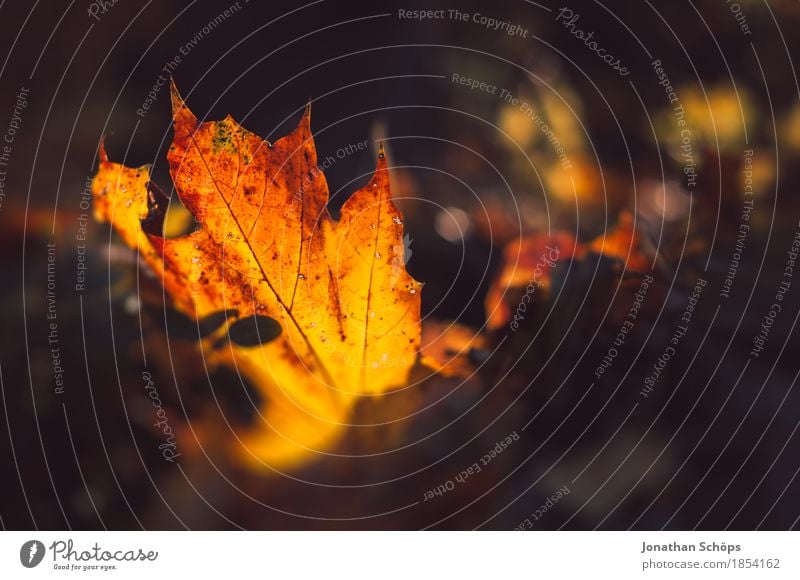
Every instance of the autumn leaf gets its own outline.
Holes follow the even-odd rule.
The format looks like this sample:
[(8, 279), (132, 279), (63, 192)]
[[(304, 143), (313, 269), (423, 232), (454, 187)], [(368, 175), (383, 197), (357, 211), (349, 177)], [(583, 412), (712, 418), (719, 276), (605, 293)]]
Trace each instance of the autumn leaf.
[(640, 249), (640, 237), (634, 226), (634, 219), (631, 213), (627, 211), (622, 211), (619, 216), (616, 224), (613, 229), (591, 241), (588, 246), (594, 252), (612, 259), (616, 259), (624, 265), (626, 270), (634, 272), (650, 272), (652, 260), (648, 259)]
[[(550, 286), (551, 272), (558, 262), (574, 257), (577, 247), (575, 239), (567, 232), (557, 232), (552, 235), (535, 235), (518, 238), (506, 244), (503, 254), (503, 264), (499, 273), (489, 288), (485, 301), (485, 307), (487, 315), (487, 328), (495, 331), (512, 320), (512, 309), (517, 306), (511, 302), (520, 302), (521, 298), (516, 291), (522, 291), (530, 285), (534, 292), (546, 293)], [(529, 292), (524, 294), (529, 300), (534, 297)]]
[(421, 364), (445, 377), (451, 377), (470, 378), (476, 371), (476, 366), (470, 358), (476, 354), (483, 356), (489, 344), (486, 337), (478, 331), (457, 322), (427, 321), (422, 331), (420, 358)]
[[(336, 222), (328, 213), (328, 187), (317, 160), (307, 107), (296, 129), (273, 144), (246, 130), (229, 116), (220, 121), (199, 122), (172, 85), (174, 139), (167, 156), (177, 196), (199, 224), (197, 231), (175, 238), (164, 238), (160, 229), (168, 202), (150, 183), (149, 167), (130, 168), (110, 161), (101, 145), (101, 163), (92, 185), (97, 219), (109, 222), (160, 279), (176, 310), (199, 321), (221, 312), (229, 313), (221, 327), (200, 343), (207, 363), (227, 365), (246, 376), (261, 394), (264, 401), (257, 424), (234, 443), (236, 455), (251, 464), (283, 469), (325, 452), (341, 433), (359, 397), (379, 395), (405, 384), (420, 349), (420, 285), (405, 270), (402, 216), (392, 201), (387, 163), (382, 151), (370, 182), (347, 199)], [(235, 343), (227, 333), (238, 323), (252, 317), (269, 317), (279, 325), (277, 338), (250, 346)]]
[(640, 248), (640, 238), (634, 226), (633, 216), (628, 211), (622, 211), (613, 229), (587, 243), (579, 243), (572, 234), (561, 231), (550, 234), (537, 234), (521, 237), (507, 243), (504, 249), (502, 267), (489, 288), (485, 301), (488, 329), (497, 330), (510, 322), (515, 323), (513, 310), (527, 310), (529, 304), (536, 296), (549, 294), (552, 272), (559, 262), (585, 258), (590, 253), (604, 256), (621, 265), (628, 272), (650, 272), (651, 262)]

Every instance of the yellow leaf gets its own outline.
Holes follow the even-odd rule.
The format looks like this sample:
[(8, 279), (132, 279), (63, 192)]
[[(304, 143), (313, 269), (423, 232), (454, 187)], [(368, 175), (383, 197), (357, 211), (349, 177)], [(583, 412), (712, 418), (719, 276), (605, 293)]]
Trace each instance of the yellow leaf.
[(257, 424), (236, 443), (236, 454), (253, 465), (266, 464), (278, 469), (292, 466), (328, 449), (340, 433), (359, 397), (377, 395), (404, 385), (419, 353), (420, 338), (420, 285), (405, 270), (402, 217), (392, 201), (386, 159), (381, 151), (373, 178), (344, 204), (339, 222), (332, 220), (327, 210), (328, 188), (317, 162), (308, 107), (294, 132), (272, 144), (248, 131), (228, 116), (221, 121), (199, 123), (172, 86), (175, 137), (168, 153), (171, 176), (181, 201), (201, 227), (196, 232), (176, 238), (163, 238), (160, 232), (142, 231), (142, 223), (155, 222), (165, 207), (148, 192), (149, 168), (134, 169), (110, 162), (102, 149), (100, 167), (93, 181), (96, 217), (112, 224), (128, 245), (135, 248), (160, 279), (177, 309), (199, 319), (220, 311), (236, 311), (227, 324), (255, 315), (271, 317), (281, 325), (278, 338), (252, 348), (227, 341), (220, 348), (219, 333), (201, 343), (207, 360), (215, 364), (225, 364), (244, 374), (259, 390), (265, 402)]

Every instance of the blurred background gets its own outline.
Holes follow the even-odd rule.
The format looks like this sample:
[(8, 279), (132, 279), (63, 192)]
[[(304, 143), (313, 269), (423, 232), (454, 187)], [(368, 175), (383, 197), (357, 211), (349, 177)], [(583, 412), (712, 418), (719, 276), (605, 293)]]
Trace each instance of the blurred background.
[[(794, 0), (604, 4), (599, 2), (458, 2), (458, 19), (446, 3), (119, 1), (0, 4), (4, 60), (0, 68), (0, 222), (2, 291), (0, 369), (2, 416), (0, 522), (6, 529), (474, 529), (785, 529), (797, 527), (800, 508), (796, 321), (800, 296), (791, 244), (800, 229), (800, 89), (795, 68), (800, 5)], [(422, 282), (423, 327), (439, 356), (457, 356), (467, 378), (415, 371), (411, 388), (357, 406), (353, 427), (331, 448), (292, 472), (252, 471), (228, 458), (229, 427), (252, 424), (258, 391), (225, 368), (207, 375), (195, 341), (175, 323), (167, 335), (159, 285), (138, 272), (135, 257), (88, 209), (85, 195), (102, 135), (111, 158), (131, 166), (153, 165), (153, 180), (171, 195), (166, 153), (171, 137), (169, 75), (197, 116), (214, 121), (230, 114), (251, 131), (273, 141), (294, 129), (309, 98), (318, 157), (368, 139), (371, 148), (346, 156), (325, 169), (333, 211), (372, 175), (378, 139), (386, 144), (396, 202), (406, 218), (408, 271)], [(541, 276), (541, 289), (514, 330), (509, 323), (550, 236), (575, 245)], [(164, 461), (142, 377), (150, 372), (183, 453), (179, 461)], [(697, 302), (685, 335), (662, 362), (694, 292)], [(645, 280), (651, 279), (632, 326), (624, 326)], [(426, 21), (401, 16), (412, 10), (444, 10)], [(188, 226), (176, 201), (174, 230)], [(511, 435), (511, 441), (483, 465), (481, 460)], [(455, 480), (477, 462), (481, 470)]]

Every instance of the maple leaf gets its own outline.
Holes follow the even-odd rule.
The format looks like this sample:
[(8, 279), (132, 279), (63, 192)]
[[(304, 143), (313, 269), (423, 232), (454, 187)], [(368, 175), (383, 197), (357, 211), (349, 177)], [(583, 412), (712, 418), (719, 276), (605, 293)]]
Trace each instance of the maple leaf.
[[(359, 397), (381, 394), (406, 384), (410, 368), (416, 363), (420, 345), (420, 285), (405, 270), (402, 216), (392, 201), (387, 161), (381, 149), (375, 172), (367, 185), (354, 193), (343, 205), (338, 222), (328, 214), (328, 188), (317, 158), (310, 127), (310, 106), (293, 132), (272, 144), (243, 128), (229, 116), (216, 122), (200, 122), (188, 108), (172, 84), (174, 139), (167, 156), (176, 194), (200, 226), (196, 231), (176, 238), (164, 238), (157, 226), (162, 223), (168, 202), (152, 188), (148, 167), (131, 168), (110, 161), (101, 143), (99, 168), (92, 185), (96, 218), (110, 222), (126, 243), (137, 251), (161, 281), (177, 311), (200, 320), (225, 312), (223, 327), (201, 342), (204, 356), (209, 363), (227, 365), (249, 378), (265, 400), (258, 423), (235, 444), (237, 455), (253, 465), (265, 464), (281, 468), (294, 465), (329, 447), (339, 435)], [(267, 343), (245, 346), (222, 338), (237, 323), (255, 315), (277, 320), (279, 334)]]

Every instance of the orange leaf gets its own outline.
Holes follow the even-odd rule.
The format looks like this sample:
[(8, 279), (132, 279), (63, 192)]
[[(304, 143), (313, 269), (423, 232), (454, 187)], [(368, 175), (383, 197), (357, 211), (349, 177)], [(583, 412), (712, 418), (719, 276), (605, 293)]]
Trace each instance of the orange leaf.
[(148, 192), (149, 170), (129, 168), (109, 161), (101, 149), (101, 164), (93, 183), (96, 217), (111, 222), (129, 246), (134, 247), (162, 281), (176, 308), (199, 319), (220, 311), (236, 311), (227, 324), (255, 315), (271, 317), (281, 325), (281, 335), (267, 343), (247, 347), (228, 342), (219, 348), (220, 332), (200, 344), (208, 361), (230, 366), (247, 376), (263, 395), (262, 422), (243, 437), (236, 454), (253, 464), (266, 463), (274, 467), (287, 467), (329, 447), (340, 433), (359, 397), (384, 393), (407, 382), (409, 370), (416, 361), (420, 343), (420, 284), (405, 271), (402, 217), (392, 201), (386, 159), (381, 151), (373, 178), (344, 204), (338, 223), (327, 213), (328, 187), (317, 163), (308, 107), (294, 132), (272, 144), (244, 129), (229, 116), (221, 121), (199, 123), (172, 86), (175, 138), (167, 156), (177, 194), (201, 227), (189, 235), (168, 239), (142, 229), (142, 223), (155, 222), (166, 209)]
[(512, 320), (512, 301), (519, 301), (518, 290), (525, 288), (532, 288), (524, 294), (531, 300), (536, 292), (547, 293), (550, 286), (551, 272), (558, 261), (571, 259), (576, 251), (576, 241), (566, 232), (557, 232), (552, 235), (542, 234), (518, 238), (505, 245), (502, 268), (490, 287), (485, 300), (485, 308), (487, 315), (487, 328), (494, 331)]
[(508, 323), (518, 321), (525, 317), (528, 305), (539, 293), (547, 294), (550, 287), (552, 269), (560, 260), (583, 259), (589, 251), (622, 262), (627, 271), (640, 272), (650, 272), (650, 261), (640, 249), (640, 239), (635, 229), (632, 215), (628, 212), (621, 212), (615, 228), (586, 244), (580, 244), (567, 232), (557, 232), (552, 235), (541, 234), (522, 237), (510, 242), (505, 246), (501, 270), (489, 288), (485, 302), (487, 317), (487, 327), (491, 330), (496, 330)]
[(624, 210), (619, 216), (616, 226), (609, 232), (596, 238), (589, 244), (589, 248), (596, 253), (619, 260), (625, 264), (626, 270), (637, 272), (647, 272), (651, 269), (650, 265), (651, 261), (641, 252), (639, 236), (634, 227), (633, 215)]

